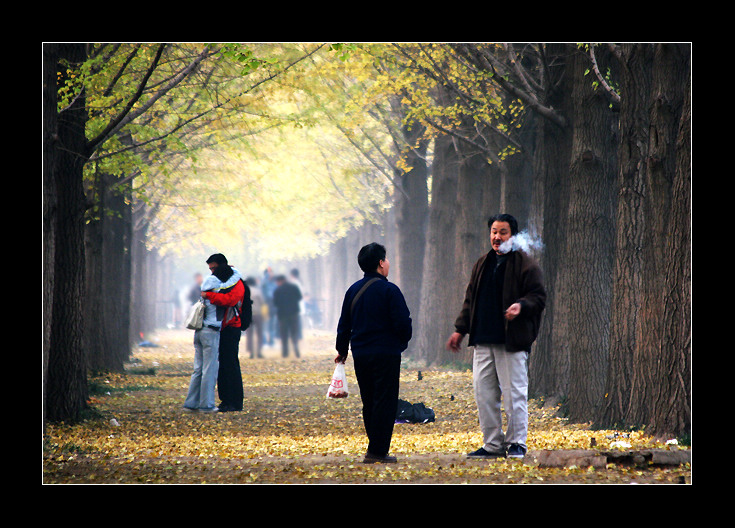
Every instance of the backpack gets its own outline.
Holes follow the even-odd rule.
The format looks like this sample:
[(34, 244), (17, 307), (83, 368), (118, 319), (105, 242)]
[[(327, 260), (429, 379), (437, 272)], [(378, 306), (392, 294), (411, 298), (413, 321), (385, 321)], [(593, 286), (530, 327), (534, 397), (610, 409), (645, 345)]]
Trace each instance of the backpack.
[(406, 401), (399, 399), (396, 414), (396, 421), (412, 423), (426, 423), (435, 421), (435, 414), (433, 410), (427, 407), (422, 403), (418, 403), (412, 404)]
[(242, 332), (246, 331), (250, 326), (252, 322), (252, 304), (250, 288), (245, 282), (244, 280), (240, 279), (244, 287), (244, 294), (242, 300), (238, 301), (234, 308), (240, 319), (240, 328)]

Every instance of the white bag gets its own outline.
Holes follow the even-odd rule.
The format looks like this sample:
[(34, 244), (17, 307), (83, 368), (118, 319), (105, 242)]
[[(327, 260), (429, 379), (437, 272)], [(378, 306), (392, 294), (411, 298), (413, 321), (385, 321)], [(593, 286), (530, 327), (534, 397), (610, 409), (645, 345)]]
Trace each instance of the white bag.
[(201, 329), (203, 325), (203, 321), (205, 306), (202, 300), (200, 299), (192, 306), (187, 317), (185, 321), (186, 328), (196, 330)]
[(329, 398), (344, 398), (348, 396), (348, 388), (344, 364), (342, 363), (337, 363), (332, 378), (326, 397)]

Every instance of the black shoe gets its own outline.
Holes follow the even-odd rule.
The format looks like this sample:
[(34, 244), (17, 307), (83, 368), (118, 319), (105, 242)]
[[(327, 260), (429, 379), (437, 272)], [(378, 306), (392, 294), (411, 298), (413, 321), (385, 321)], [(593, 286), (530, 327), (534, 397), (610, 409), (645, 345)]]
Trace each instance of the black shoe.
[(508, 458), (524, 458), (527, 451), (526, 447), (519, 444), (511, 444), (508, 450), (508, 455), (507, 453)]
[(237, 408), (231, 405), (225, 404), (223, 404), (218, 407), (219, 412), (233, 412), (242, 411), (242, 408)]
[(397, 457), (387, 455), (383, 456), (379, 456), (371, 454), (372, 453), (367, 453), (364, 458), (363, 463), (369, 464), (372, 463), (397, 463)]
[(506, 455), (505, 451), (497, 451), (490, 452), (481, 447), (477, 450), (466, 455), (466, 458), (471, 459), (485, 459), (504, 458)]

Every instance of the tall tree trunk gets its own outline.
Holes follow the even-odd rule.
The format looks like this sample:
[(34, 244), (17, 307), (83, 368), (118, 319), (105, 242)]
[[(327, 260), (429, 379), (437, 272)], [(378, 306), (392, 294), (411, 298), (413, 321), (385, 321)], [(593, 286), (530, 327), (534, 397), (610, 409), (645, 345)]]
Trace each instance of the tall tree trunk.
[[(640, 360), (635, 366), (638, 384), (634, 385), (629, 413), (630, 421), (636, 424), (647, 424), (647, 431), (663, 434), (679, 433), (689, 420), (686, 411), (688, 394), (684, 393), (680, 377), (688, 375), (678, 369), (683, 365), (681, 354), (686, 352), (679, 346), (672, 348), (672, 343), (678, 343), (679, 326), (688, 324), (676, 314), (676, 307), (668, 307), (662, 299), (678, 300), (685, 285), (683, 275), (689, 263), (677, 261), (683, 257), (670, 254), (671, 243), (681, 247), (678, 237), (685, 228), (677, 223), (689, 223), (689, 215), (683, 204), (674, 202), (672, 196), (677, 170), (676, 148), (689, 72), (689, 45), (657, 44), (654, 49), (652, 79), (650, 135), (646, 179), (646, 232), (644, 248), (643, 298), (638, 345), (641, 349)], [(678, 328), (674, 336), (667, 333), (673, 326)], [(671, 295), (671, 286), (680, 290)], [(669, 320), (664, 319), (668, 312)]]
[[(538, 339), (533, 347), (529, 362), (529, 395), (545, 395), (555, 400), (565, 396), (566, 385), (563, 380), (568, 379), (566, 358), (560, 356), (551, 336), (554, 326), (563, 322), (556, 319), (556, 302), (559, 294), (556, 280), (558, 268), (565, 262), (564, 245), (569, 197), (569, 168), (572, 138), (572, 131), (569, 126), (563, 127), (548, 119), (538, 119), (537, 142), (535, 168), (536, 178), (541, 178), (534, 186), (534, 192), (542, 194), (534, 198), (535, 209), (532, 215), (534, 231), (543, 238), (544, 250), (540, 260), (547, 296), (546, 307), (542, 316)], [(563, 44), (546, 45), (546, 53), (549, 58), (549, 76), (544, 106), (552, 107), (563, 116), (569, 116), (571, 112), (571, 79), (568, 62), (569, 45)], [(539, 232), (539, 219), (542, 223)]]
[[(78, 421), (86, 404), (87, 395), (86, 364), (83, 347), (83, 320), (82, 303), (84, 288), (84, 219), (85, 203), (82, 185), (83, 167), (88, 158), (86, 152), (85, 126), (87, 118), (84, 91), (58, 116), (58, 141), (55, 147), (55, 181), (58, 206), (55, 225), (53, 314), (50, 335), (45, 399), (46, 405), (46, 418), (50, 421)], [(78, 64), (86, 60), (86, 48), (84, 44), (64, 44), (59, 46), (59, 71), (62, 77), (67, 73), (62, 61)]]
[(661, 345), (664, 369), (660, 371), (660, 378), (665, 382), (655, 397), (654, 416), (650, 423), (650, 434), (662, 436), (687, 434), (691, 427), (691, 236), (691, 112), (690, 71), (687, 71), (686, 91), (676, 145), (676, 163), (672, 188), (672, 201), (669, 237), (664, 256), (664, 275), (666, 279), (664, 309), (662, 317), (663, 333)]
[[(55, 178), (56, 172), (56, 158), (55, 154), (57, 135), (57, 74), (58, 44), (44, 44), (43, 49), (43, 132), (44, 136), (43, 151), (43, 277), (42, 285), (43, 299), (43, 388), (45, 396), (51, 331), (53, 316), (55, 229), (57, 211)], [(45, 418), (45, 397), (43, 404)]]
[(106, 322), (104, 315), (103, 297), (106, 293), (103, 288), (104, 282), (102, 264), (103, 246), (104, 210), (103, 191), (96, 194), (95, 212), (85, 224), (85, 306), (87, 315), (84, 319), (84, 346), (87, 362), (86, 367), (94, 372), (104, 371), (106, 362), (105, 354), (106, 348), (104, 340), (104, 326)]
[(105, 342), (109, 352), (109, 361), (105, 366), (106, 370), (121, 371), (131, 352), (129, 331), (130, 323), (131, 287), (131, 273), (132, 267), (131, 254), (132, 216), (130, 191), (126, 188), (120, 189), (113, 185), (108, 188), (107, 202), (112, 213), (106, 219), (105, 226), (103, 260), (103, 287), (107, 295), (103, 298), (105, 318)]
[[(396, 193), (396, 222), (399, 246), (397, 250), (399, 257), (395, 263), (395, 268), (391, 267), (392, 280), (400, 286), (413, 320), (418, 321), (420, 306), (422, 276), (426, 239), (426, 227), (428, 215), (428, 193), (427, 176), (428, 172), (426, 160), (427, 141), (421, 138), (425, 128), (417, 123), (402, 126), (404, 139), (411, 148), (406, 153), (404, 160), (410, 169), (404, 171), (396, 168), (396, 175), (402, 190)], [(415, 340), (412, 340), (406, 353), (411, 355), (415, 349)]]
[[(147, 268), (148, 264), (148, 250), (145, 243), (145, 228), (140, 226), (140, 222), (133, 221), (133, 234), (131, 242), (131, 259), (132, 263), (131, 286), (130, 319), (129, 338), (132, 342), (140, 339), (140, 335), (147, 331), (146, 322), (149, 318), (145, 296), (151, 294), (147, 282), (148, 272)], [(133, 213), (134, 218), (140, 214), (139, 210)]]
[(421, 306), (416, 326), (416, 341), (417, 357), (429, 363), (443, 364), (454, 360), (453, 353), (446, 351), (444, 345), (448, 337), (454, 330), (454, 321), (462, 305), (462, 298), (457, 295), (458, 288), (455, 284), (457, 271), (454, 233), (457, 207), (457, 186), (458, 164), (457, 154), (452, 137), (445, 135), (441, 135), (435, 139), (432, 175), (431, 204), (427, 231), (426, 248), (423, 269), (423, 286), (421, 292)]
[(612, 269), (614, 257), (615, 184), (616, 178), (617, 116), (609, 109), (609, 102), (603, 91), (594, 87), (591, 78), (584, 73), (589, 67), (589, 60), (580, 50), (571, 58), (574, 83), (572, 88), (573, 110), (571, 117), (573, 125), (573, 135), (570, 171), (570, 196), (567, 220), (567, 234), (563, 242), (565, 259), (557, 274), (557, 306), (555, 330), (561, 332), (554, 337), (555, 351), (568, 358), (569, 365), (568, 394), (569, 418), (575, 422), (586, 422), (595, 419), (604, 391), (607, 368), (610, 306), (612, 291)]
[(536, 124), (538, 117), (530, 111), (521, 131), (522, 151), (514, 154), (503, 161), (504, 184), (502, 186), (503, 190), (500, 197), (501, 201), (497, 211), (511, 214), (517, 219), (520, 231), (530, 230), (530, 217), (532, 209), (533, 193), (533, 158)]
[(609, 363), (604, 402), (600, 425), (625, 426), (635, 371), (637, 337), (641, 303), (643, 258), (641, 251), (646, 223), (643, 204), (645, 195), (645, 168), (648, 158), (648, 132), (650, 116), (648, 111), (651, 77), (650, 64), (652, 60), (653, 47), (649, 44), (626, 44), (621, 47), (621, 82), (620, 143), (618, 153), (618, 201), (616, 217), (616, 233), (613, 301), (611, 307), (611, 325)]
[[(499, 188), (496, 177), (495, 184), (487, 181), (497, 176), (497, 172), (492, 169), (484, 155), (461, 141), (456, 141), (459, 166), (457, 184), (457, 206), (456, 241), (455, 250), (457, 255), (456, 274), (459, 280), (455, 284), (455, 293), (452, 297), (460, 300), (455, 309), (458, 315), (469, 282), (471, 271), (477, 260), (490, 249), (487, 221), (491, 214), (485, 207), (486, 188)], [(471, 353), (466, 350), (467, 340), (463, 341), (463, 352), (458, 355), (459, 361), (470, 361)]]
[(690, 49), (688, 45), (671, 45), (631, 44), (622, 46), (623, 81), (622, 86), (620, 190), (615, 287), (612, 318), (613, 336), (604, 411), (599, 422), (601, 426), (647, 426), (647, 432), (658, 435), (673, 435), (687, 432), (690, 422), (690, 279), (690, 220), (689, 115)]

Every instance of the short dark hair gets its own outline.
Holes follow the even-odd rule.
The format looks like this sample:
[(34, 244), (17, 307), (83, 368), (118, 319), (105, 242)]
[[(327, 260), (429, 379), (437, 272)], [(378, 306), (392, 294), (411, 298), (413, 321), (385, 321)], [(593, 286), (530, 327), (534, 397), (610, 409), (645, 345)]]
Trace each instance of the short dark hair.
[(490, 217), (488, 221), (488, 229), (490, 229), (492, 225), (495, 221), (503, 222), (507, 222), (509, 224), (511, 231), (511, 235), (514, 235), (518, 233), (518, 224), (516, 219), (512, 215), (504, 213), (502, 213)]
[(211, 255), (206, 261), (207, 265), (214, 262), (218, 264), (219, 265), (226, 265), (229, 263), (224, 255), (220, 253), (218, 253)]
[(360, 268), (365, 272), (376, 271), (381, 260), (385, 260), (386, 255), (386, 251), (385, 247), (377, 243), (374, 242), (362, 247), (359, 252), (357, 258)]

